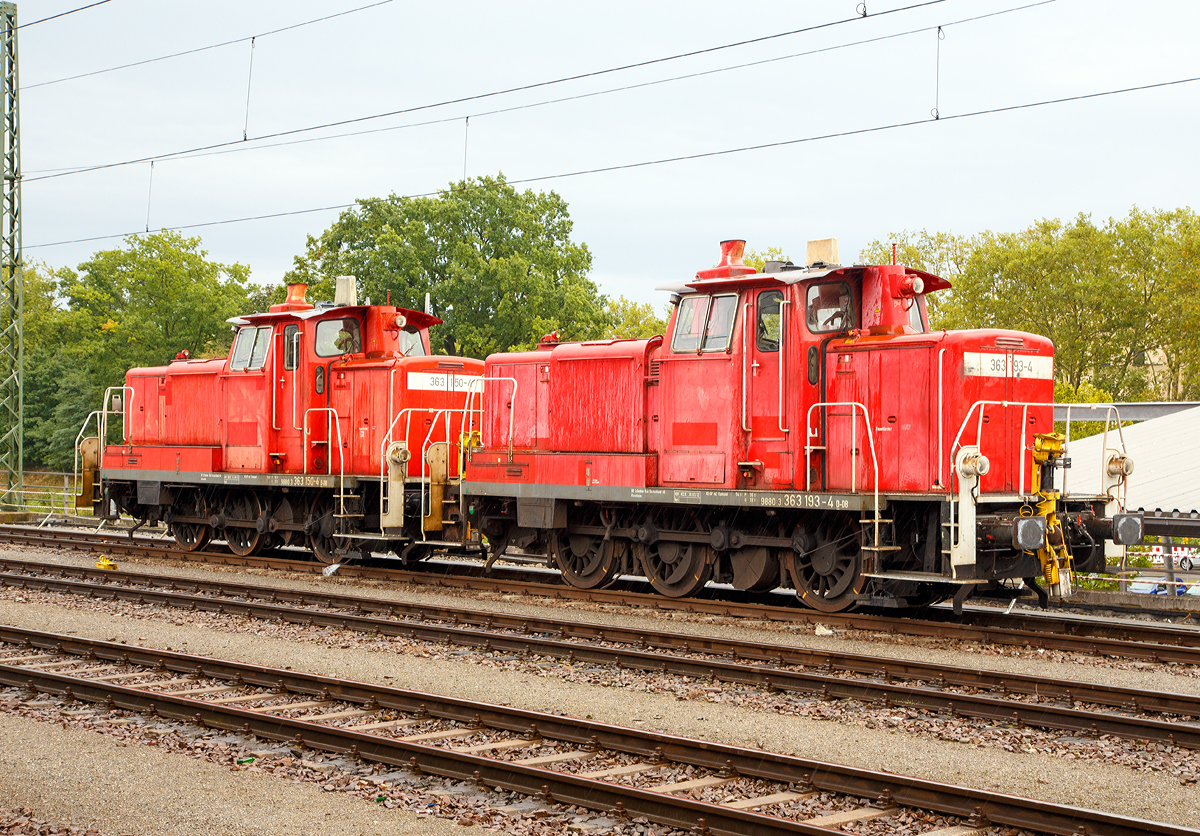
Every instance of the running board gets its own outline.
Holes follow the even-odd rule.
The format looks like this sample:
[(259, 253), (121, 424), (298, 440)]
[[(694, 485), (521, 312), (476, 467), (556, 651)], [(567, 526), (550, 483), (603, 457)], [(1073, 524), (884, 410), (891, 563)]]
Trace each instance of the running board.
[(919, 572), (892, 572), (890, 573), (863, 573), (864, 577), (878, 578), (882, 579), (928, 583), (939, 583), (959, 585), (984, 584), (990, 583), (992, 579), (964, 578), (950, 578), (939, 574)]

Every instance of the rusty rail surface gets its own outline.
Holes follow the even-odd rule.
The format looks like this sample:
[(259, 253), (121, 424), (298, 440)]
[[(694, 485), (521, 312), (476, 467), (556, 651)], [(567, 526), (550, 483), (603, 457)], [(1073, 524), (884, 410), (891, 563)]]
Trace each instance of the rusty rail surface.
[[(828, 836), (829, 830), (821, 825), (673, 795), (671, 788), (643, 789), (470, 751), (433, 745), (430, 739), (398, 738), (216, 701), (215, 693), (262, 691), (255, 699), (267, 701), (298, 696), (317, 697), (296, 706), (342, 702), (365, 707), (354, 713), (398, 712), (420, 720), (434, 718), (464, 724), (444, 737), (465, 737), (482, 729), (514, 733), (529, 742), (551, 739), (579, 746), (579, 755), (605, 749), (647, 759), (648, 766), (668, 762), (694, 765), (724, 776), (745, 776), (782, 784), (798, 796), (816, 790), (872, 799), (884, 810), (912, 807), (966, 819), (974, 828), (993, 823), (1050, 834), (1112, 836), (1199, 834), (1197, 830), (927, 780), (872, 771), (735, 746), (361, 682), (173, 652), (0, 625), (0, 684), (211, 727), (232, 730), (462, 780), (618, 815), (645, 816), (653, 821), (702, 833), (745, 834), (798, 833)], [(212, 679), (228, 685), (189, 690), (190, 696), (113, 681), (113, 664), (140, 668), (145, 677), (172, 676), (163, 686)], [(107, 673), (101, 680), (53, 669), (96, 664)], [(865, 816), (878, 811), (863, 807)]]
[[(1031, 726), (1154, 741), (1200, 750), (1200, 724), (1134, 715), (1145, 713), (1200, 718), (1200, 697), (1195, 696), (921, 662), (652, 630), (394, 601), (354, 595), (293, 590), (221, 580), (198, 580), (136, 572), (122, 572), (0, 558), (0, 585), (148, 604), (232, 614), (297, 624), (347, 629), (492, 651), (528, 654), (763, 687), (833, 699), (849, 699)], [(1095, 707), (1124, 710), (1130, 714), (1101, 711)], [(594, 642), (626, 645), (607, 648)], [(846, 679), (845, 672), (864, 678)], [(1037, 696), (1037, 703), (1019, 698)]]

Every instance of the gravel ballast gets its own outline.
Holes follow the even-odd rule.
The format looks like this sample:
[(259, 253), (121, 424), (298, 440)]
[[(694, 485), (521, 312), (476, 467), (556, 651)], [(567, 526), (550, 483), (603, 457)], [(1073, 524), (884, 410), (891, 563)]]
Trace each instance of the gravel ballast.
[(6, 804), (35, 809), (41, 818), (85, 828), (94, 827), (106, 834), (221, 836), (240, 834), (294, 834), (298, 836), (328, 836), (332, 833), (379, 835), (403, 833), (436, 835), (457, 831), (449, 821), (421, 817), (407, 811), (379, 809), (359, 800), (321, 791), (317, 785), (278, 780), (270, 776), (235, 772), (213, 763), (157, 751), (147, 746), (131, 746), (102, 735), (0, 713), (0, 796)]
[[(1135, 772), (1109, 763), (1072, 760), (1036, 753), (1009, 753), (995, 748), (916, 737), (893, 730), (868, 728), (750, 710), (735, 704), (681, 701), (670, 695), (613, 687), (601, 687), (455, 661), (276, 639), (255, 635), (255, 621), (245, 621), (245, 632), (225, 633), (192, 625), (116, 617), (102, 612), (73, 610), (26, 601), (0, 600), (0, 621), (22, 626), (154, 646), (376, 682), (584, 717), (750, 746), (875, 769), (915, 775), (1185, 825), (1193, 825), (1200, 808), (1195, 790), (1181, 786), (1177, 778), (1151, 772)], [(45, 805), (21, 801), (42, 811)]]

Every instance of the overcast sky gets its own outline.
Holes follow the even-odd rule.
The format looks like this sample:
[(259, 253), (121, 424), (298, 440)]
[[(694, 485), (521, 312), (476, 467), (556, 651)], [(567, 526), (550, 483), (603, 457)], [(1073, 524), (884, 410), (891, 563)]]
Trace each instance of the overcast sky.
[[(956, 115), (1200, 76), (1200, 4), (1190, 0), (1058, 0), (972, 22), (955, 22), (1022, 6), (1030, 0), (949, 0), (884, 15), (921, 0), (866, 0), (867, 18), (857, 17), (857, 0), (797, 2), (416, 2), (401, 0), (256, 39), (247, 113), (250, 42), (56, 84), (45, 82), (257, 34), (370, 4), (372, 0), (115, 1), (19, 31), (26, 258), (69, 267), (147, 227), (177, 227), (346, 204), (362, 197), (431, 192), (464, 175), (472, 176), (502, 172), (512, 181), (850, 132), (860, 133), (732, 154), (531, 182), (519, 188), (553, 189), (569, 203), (576, 238), (594, 252), (593, 277), (605, 293), (662, 304), (653, 286), (689, 277), (716, 260), (718, 240), (742, 236), (755, 249), (777, 246), (799, 261), (810, 238), (838, 237), (846, 264), (872, 239), (899, 230), (1018, 230), (1043, 217), (1123, 216), (1132, 208), (1195, 206), (1200, 172), (1200, 82), (968, 118)], [(337, 210), (190, 229), (215, 260), (248, 264), (257, 283), (276, 284), (306, 241), (336, 219)], [(257, 137), (549, 81), (840, 21), (837, 25), (619, 72), (282, 138), (291, 142), (371, 129), (377, 133), (271, 147)], [(146, 162), (42, 180), (49, 170), (114, 163), (233, 141), (231, 152), (156, 162)], [(25, 0), (17, 4), (22, 24), (87, 4), (87, 0)], [(498, 113), (507, 108), (594, 93), (599, 95)], [(930, 119), (936, 103), (941, 120), (906, 127), (861, 131)], [(111, 239), (52, 246), (37, 245), (108, 235)], [(607, 92), (686, 75), (690, 78)], [(777, 58), (757, 66), (707, 72)]]

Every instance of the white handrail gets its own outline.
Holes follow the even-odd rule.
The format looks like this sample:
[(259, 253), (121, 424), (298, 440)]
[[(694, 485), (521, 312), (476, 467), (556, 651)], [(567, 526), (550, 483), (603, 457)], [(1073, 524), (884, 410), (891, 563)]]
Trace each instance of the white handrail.
[(745, 432), (751, 432), (751, 427), (746, 426), (747, 406), (747, 392), (748, 386), (747, 367), (749, 356), (747, 344), (747, 334), (749, 330), (750, 316), (749, 312), (750, 303), (746, 302), (743, 307), (742, 332), (742, 347), (743, 351), (742, 364), (741, 430)]
[[(875, 479), (874, 484), (874, 494), (876, 509), (878, 509), (878, 492), (879, 476), (877, 459), (873, 439), (869, 413), (865, 405), (858, 402), (820, 402), (811, 405), (807, 412), (805, 429), (806, 439), (811, 437), (812, 413), (814, 409), (833, 406), (848, 406), (852, 408), (851, 448), (852, 452), (857, 423), (857, 409), (863, 410)], [(806, 490), (811, 490), (811, 450), (822, 449), (826, 451), (826, 463), (828, 464), (829, 452), (827, 439), (823, 439), (824, 445), (814, 445), (806, 442), (805, 451), (806, 477)], [(855, 456), (851, 455), (852, 473), (851, 492), (857, 492)]]
[[(100, 432), (100, 411), (96, 410), (89, 413), (82, 425), (75, 441), (74, 452), (74, 461), (72, 475), (74, 488), (78, 488), (79, 480), (79, 450), (81, 442), (88, 425), (94, 416), (97, 418), (97, 431)], [(100, 464), (104, 463), (102, 452)]]
[(294, 352), (295, 366), (293, 370), (292, 386), (293, 390), (292, 407), (292, 415), (293, 429), (302, 431), (302, 427), (296, 425), (296, 417), (298, 393), (300, 386), (301, 379), (300, 370), (300, 360), (299, 343), (302, 332), (298, 329), (294, 336)]
[(121, 390), (123, 400), (121, 414), (123, 421), (123, 444), (129, 444), (129, 422), (126, 416), (126, 412), (130, 406), (130, 397), (125, 394), (126, 389), (131, 395), (134, 391), (133, 387), (127, 385), (107, 387), (102, 400), (100, 436), (101, 442), (101, 457), (106, 452), (107, 443), (108, 415), (116, 413), (109, 408), (111, 395), (114, 390)]
[[(1025, 452), (1028, 448), (1025, 443), (1025, 439), (1028, 413), (1029, 407), (1045, 407), (1053, 409), (1057, 404), (1050, 402), (975, 401), (964, 417), (950, 450), (948, 461), (952, 462), (975, 409), (979, 407), (979, 414), (976, 425), (975, 446), (982, 448), (982, 442), (984, 407), (989, 406), (998, 406), (1003, 408), (1020, 406), (1023, 408), (1020, 434), (1020, 455), (1018, 495), (1023, 495), (1025, 487)], [(1125, 446), (1118, 406), (1111, 404), (1095, 404), (1091, 409), (1104, 408), (1106, 413), (1105, 436), (1101, 451), (1101, 481), (1106, 464), (1104, 457), (1107, 449), (1107, 437), (1109, 425), (1115, 415), (1116, 425), (1122, 453), (1125, 451)], [(1069, 436), (1070, 426), (1073, 420), (1083, 420), (1070, 418), (1071, 405), (1067, 404), (1068, 412), (1066, 421), (1068, 432), (1067, 440), (1064, 444), (1064, 454), (1069, 447)], [(953, 482), (956, 476), (955, 469), (951, 466), (949, 490), (953, 490)], [(939, 458), (939, 473), (945, 460)], [(1064, 482), (1063, 496), (1067, 496)]]
[[(382, 518), (385, 512), (384, 495), (384, 488), (387, 480), (386, 471), (387, 464), (386, 459), (387, 448), (394, 442), (394, 429), (401, 418), (407, 416), (404, 438), (406, 442), (411, 435), (411, 418), (413, 413), (422, 412), (435, 414), (431, 423), (431, 431), (439, 416), (445, 413), (447, 436), (447, 442), (452, 444), (449, 421), (450, 414), (459, 412), (458, 408), (451, 408), (435, 409), (427, 407), (410, 407), (402, 410), (394, 417), (381, 443), (380, 452), (380, 472), (381, 484), (380, 497), (381, 535), (383, 531)], [(472, 412), (482, 412), (482, 410), (475, 410)], [(389, 493), (388, 499), (389, 503), (391, 498)]]
[(785, 410), (786, 351), (786, 306), (791, 305), (791, 300), (785, 298), (780, 300), (780, 335), (778, 364), (779, 382), (778, 408), (779, 412), (778, 421), (780, 431), (784, 433), (791, 432), (788, 428), (784, 426)]

